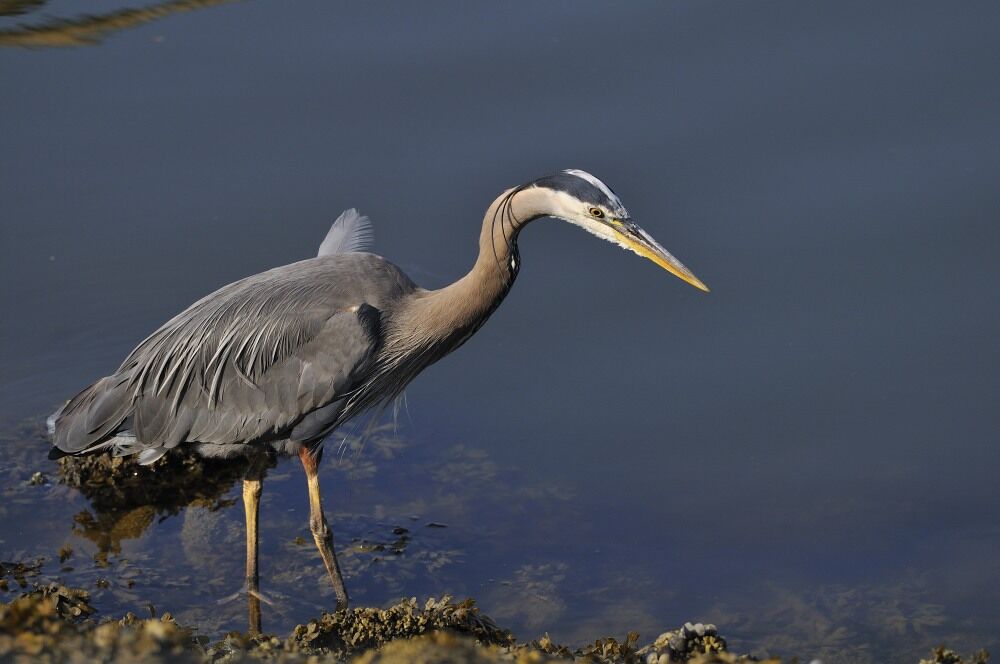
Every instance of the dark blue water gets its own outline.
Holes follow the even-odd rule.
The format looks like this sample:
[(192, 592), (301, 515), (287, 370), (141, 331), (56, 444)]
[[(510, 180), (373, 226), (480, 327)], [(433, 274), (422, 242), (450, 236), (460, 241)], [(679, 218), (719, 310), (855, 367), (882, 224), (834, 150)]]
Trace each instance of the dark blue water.
[[(208, 7), (106, 34), (90, 46), (0, 50), (0, 312), (0, 404), (11, 458), (0, 515), (0, 558), (51, 556), (66, 542), (76, 550), (72, 573), (49, 561), (46, 572), (79, 585), (110, 574), (89, 562), (100, 547), (73, 518), (92, 507), (65, 486), (24, 487), (24, 472), (52, 469), (43, 444), (21, 430), (119, 362), (137, 341), (190, 302), (235, 278), (312, 255), (332, 219), (345, 207), (358, 206), (375, 220), (377, 249), (430, 288), (460, 276), (473, 263), (482, 212), (500, 190), (562, 168), (587, 168), (615, 188), (638, 221), (712, 287), (706, 296), (641, 260), (555, 220), (539, 221), (521, 236), (522, 271), (511, 296), (475, 339), (414, 382), (394, 434), (360, 452), (326, 455), (324, 495), (342, 548), (361, 538), (390, 541), (396, 525), (413, 531), (406, 554), (382, 559), (363, 550), (344, 552), (354, 600), (379, 605), (401, 596), (448, 592), (476, 596), (486, 611), (527, 639), (546, 631), (566, 643), (637, 629), (646, 637), (690, 619), (717, 622), (735, 648), (837, 661), (907, 661), (941, 641), (957, 648), (1000, 647), (998, 445), (1000, 241), (1000, 9), (988, 2), (743, 2), (363, 5), (258, 0)], [(210, 633), (242, 627), (244, 606), (230, 596), (242, 579), (242, 509), (190, 506), (172, 518), (135, 514), (111, 559), (114, 574), (135, 573), (133, 589), (96, 592), (99, 606), (112, 613), (152, 602)], [(288, 461), (265, 484), (262, 587), (273, 600), (264, 628), (279, 632), (333, 604), (314, 550), (292, 540), (308, 535), (302, 471)], [(17, 27), (121, 9), (121, 2), (49, 2), (21, 16), (0, 17), (0, 45), (21, 43)]]

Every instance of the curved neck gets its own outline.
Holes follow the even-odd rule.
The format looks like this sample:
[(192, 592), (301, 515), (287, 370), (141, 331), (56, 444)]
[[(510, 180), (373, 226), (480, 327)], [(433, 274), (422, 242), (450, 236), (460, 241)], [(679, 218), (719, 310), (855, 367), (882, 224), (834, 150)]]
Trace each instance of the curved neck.
[(503, 300), (513, 283), (519, 268), (517, 236), (525, 224), (544, 215), (542, 195), (539, 190), (530, 187), (510, 189), (501, 194), (488, 208), (483, 220), (477, 260), (470, 271), (456, 282), (438, 290), (418, 292), (401, 314), (407, 322), (404, 328), (428, 341), (456, 338), (455, 348), (459, 345), (481, 326)]

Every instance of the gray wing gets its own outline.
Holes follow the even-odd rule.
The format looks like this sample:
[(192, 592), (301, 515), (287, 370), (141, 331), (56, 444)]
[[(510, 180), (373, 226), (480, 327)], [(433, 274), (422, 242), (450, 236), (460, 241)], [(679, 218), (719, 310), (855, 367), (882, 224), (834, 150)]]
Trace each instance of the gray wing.
[[(381, 309), (415, 286), (391, 264), (371, 254), (348, 254), (307, 260), (237, 281), (196, 302), (139, 344), (113, 375), (102, 379), (70, 401), (56, 417), (53, 441), (57, 449), (71, 453), (111, 446), (127, 447), (127, 453), (153, 449), (169, 449), (185, 441), (229, 445), (288, 437), (298, 424), (307, 435), (325, 434), (337, 414), (335, 404), (364, 381), (380, 339)], [(119, 436), (124, 430), (135, 437), (131, 442)]]

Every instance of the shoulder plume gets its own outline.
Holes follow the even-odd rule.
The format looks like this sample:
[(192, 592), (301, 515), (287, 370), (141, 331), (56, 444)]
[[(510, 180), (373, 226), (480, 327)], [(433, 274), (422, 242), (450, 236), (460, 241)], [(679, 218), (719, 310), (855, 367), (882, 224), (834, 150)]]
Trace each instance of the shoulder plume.
[(368, 251), (372, 246), (374, 237), (373, 226), (369, 218), (359, 213), (358, 209), (352, 208), (345, 211), (336, 219), (319, 248), (317, 256), (323, 256), (344, 253)]

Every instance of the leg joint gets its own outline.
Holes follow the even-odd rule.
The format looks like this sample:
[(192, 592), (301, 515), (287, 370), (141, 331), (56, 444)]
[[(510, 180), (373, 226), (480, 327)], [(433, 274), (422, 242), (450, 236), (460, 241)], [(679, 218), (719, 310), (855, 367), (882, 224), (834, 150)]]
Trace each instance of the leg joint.
[(329, 536), (330, 532), (326, 522), (322, 515), (312, 515), (309, 520), (310, 530), (315, 537), (325, 538)]

